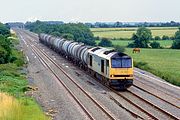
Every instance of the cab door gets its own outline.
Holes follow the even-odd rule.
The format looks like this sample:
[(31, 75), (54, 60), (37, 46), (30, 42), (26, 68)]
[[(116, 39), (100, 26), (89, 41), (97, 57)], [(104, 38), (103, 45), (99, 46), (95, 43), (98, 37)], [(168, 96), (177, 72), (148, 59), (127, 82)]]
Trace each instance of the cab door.
[(101, 60), (101, 72), (104, 73), (104, 60)]

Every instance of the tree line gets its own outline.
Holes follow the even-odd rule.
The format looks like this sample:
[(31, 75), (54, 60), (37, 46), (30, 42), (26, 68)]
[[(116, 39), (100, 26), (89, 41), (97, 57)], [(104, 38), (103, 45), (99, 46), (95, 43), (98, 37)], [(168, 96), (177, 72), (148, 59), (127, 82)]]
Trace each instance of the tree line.
[(95, 41), (93, 34), (88, 27), (81, 23), (76, 23), (78, 24), (73, 23), (63, 24), (50, 24), (43, 22), (39, 21), (38, 21), (28, 24), (25, 25), (25, 28), (28, 29), (33, 32), (38, 33), (44, 33), (54, 35), (52, 36), (62, 37), (69, 40), (73, 40), (79, 42), (81, 42), (88, 45), (94, 46), (96, 44)]
[(85, 23), (88, 27), (93, 28), (114, 28), (129, 27), (143, 27), (141, 26), (148, 27), (175, 27), (180, 26), (180, 23), (178, 22), (173, 21), (167, 22), (161, 23), (163, 22), (133, 22), (135, 23), (125, 22), (127, 23), (116, 21), (118, 22), (103, 22), (89, 23)]

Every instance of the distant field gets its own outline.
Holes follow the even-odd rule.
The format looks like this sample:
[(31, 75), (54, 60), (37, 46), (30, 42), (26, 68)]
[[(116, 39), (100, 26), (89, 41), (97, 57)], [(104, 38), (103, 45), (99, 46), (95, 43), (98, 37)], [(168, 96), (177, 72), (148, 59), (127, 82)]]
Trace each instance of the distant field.
[[(104, 37), (109, 38), (131, 38), (133, 33), (135, 33), (137, 29), (138, 28), (91, 28), (92, 33), (93, 31), (94, 36)], [(150, 28), (153, 36), (158, 36), (163, 37), (161, 36), (166, 35), (170, 37), (173, 36), (178, 29), (177, 27), (149, 27), (149, 30)]]
[[(111, 40), (113, 45), (116, 45), (127, 46), (128, 44), (134, 42), (131, 40)], [(173, 40), (157, 40), (155, 41), (159, 42), (162, 47), (166, 47), (167, 48), (171, 47), (171, 46), (173, 42)], [(98, 44), (100, 41), (101, 40), (97, 40), (96, 43)], [(151, 40), (151, 42), (152, 42), (152, 41)]]
[(165, 79), (170, 82), (179, 86), (180, 86), (180, 50), (166, 49), (141, 49), (141, 53), (139, 54), (134, 54), (132, 53), (132, 49), (128, 48), (126, 49), (126, 53), (133, 57), (134, 61), (139, 62), (146, 62), (148, 67), (153, 68), (150, 70), (151, 69), (147, 70)]

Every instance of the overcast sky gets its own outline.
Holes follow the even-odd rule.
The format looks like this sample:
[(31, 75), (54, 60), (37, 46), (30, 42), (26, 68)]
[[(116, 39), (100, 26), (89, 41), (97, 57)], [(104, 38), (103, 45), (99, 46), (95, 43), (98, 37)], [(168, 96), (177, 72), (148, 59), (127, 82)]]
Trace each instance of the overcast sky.
[(114, 22), (118, 21), (127, 22), (139, 22), (143, 21), (152, 22), (162, 22), (174, 20), (180, 22), (180, 0), (0, 0), (0, 21), (2, 22), (19, 21), (24, 22), (30, 20), (59, 20), (67, 22), (88, 22), (105, 21)]

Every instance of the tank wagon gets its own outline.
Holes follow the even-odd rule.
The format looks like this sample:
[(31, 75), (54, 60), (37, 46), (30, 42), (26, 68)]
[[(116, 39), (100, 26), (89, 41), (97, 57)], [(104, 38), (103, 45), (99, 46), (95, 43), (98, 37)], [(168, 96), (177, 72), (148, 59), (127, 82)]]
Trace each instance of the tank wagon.
[(95, 47), (87, 46), (81, 43), (79, 43), (61, 38), (57, 38), (50, 35), (44, 34), (39, 34), (39, 41), (60, 54), (80, 67), (88, 71), (91, 75), (95, 77), (99, 80), (104, 84), (114, 88), (117, 89), (123, 90), (128, 88), (129, 87), (133, 84), (133, 59), (129, 56), (123, 53), (116, 52), (116, 51), (101, 47)]

